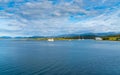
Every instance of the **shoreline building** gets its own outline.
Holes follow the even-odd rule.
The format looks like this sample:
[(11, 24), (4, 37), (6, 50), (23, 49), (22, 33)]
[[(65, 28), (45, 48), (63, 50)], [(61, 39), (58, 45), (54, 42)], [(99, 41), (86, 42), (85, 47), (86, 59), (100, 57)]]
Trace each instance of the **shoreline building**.
[(50, 42), (53, 42), (55, 40), (52, 38), (48, 38), (49, 43)]
[(100, 37), (95, 37), (95, 40), (104, 40)]

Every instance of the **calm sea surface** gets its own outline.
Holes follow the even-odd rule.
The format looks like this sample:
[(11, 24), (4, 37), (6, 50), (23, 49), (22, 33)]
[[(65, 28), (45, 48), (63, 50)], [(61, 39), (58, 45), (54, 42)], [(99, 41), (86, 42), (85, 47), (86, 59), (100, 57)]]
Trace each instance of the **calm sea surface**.
[(41, 41), (20, 41), (4, 40), (0, 40), (0, 75), (120, 75), (120, 42), (108, 41), (101, 41), (87, 40), (77, 41), (79, 40), (69, 41), (57, 41), (53, 42)]

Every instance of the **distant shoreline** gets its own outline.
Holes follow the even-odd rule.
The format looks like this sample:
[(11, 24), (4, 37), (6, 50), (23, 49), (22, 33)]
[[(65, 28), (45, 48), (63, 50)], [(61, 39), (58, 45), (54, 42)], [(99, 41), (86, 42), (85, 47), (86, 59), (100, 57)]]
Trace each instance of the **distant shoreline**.
[[(52, 38), (19, 38), (21, 39), (15, 38), (11, 38), (5, 39), (7, 38), (3, 38), (1, 39), (0, 37), (0, 40), (7, 40), (20, 41), (49, 41), (47, 40)], [(85, 40), (89, 40), (102, 41), (120, 41), (120, 40), (103, 40), (105, 39), (101, 40), (91, 39), (78, 39), (66, 38), (53, 38), (55, 42), (56, 41), (68, 41), (79, 40), (80, 41)]]
[(111, 35), (107, 36), (106, 34), (106, 36), (94, 35), (86, 34), (88, 35), (77, 35), (71, 36), (73, 35), (69, 36), (65, 35), (67, 36), (63, 35), (65, 36), (58, 36), (54, 37), (56, 36), (52, 37), (42, 37), (38, 36), (26, 37), (7, 37), (9, 36), (0, 37), (0, 40), (8, 39), (17, 40), (35, 40), (39, 41), (48, 40), (48, 42), (51, 38), (52, 41), (57, 40), (84, 40), (89, 39), (94, 40), (105, 41), (103, 40), (114, 41), (120, 41), (120, 35)]

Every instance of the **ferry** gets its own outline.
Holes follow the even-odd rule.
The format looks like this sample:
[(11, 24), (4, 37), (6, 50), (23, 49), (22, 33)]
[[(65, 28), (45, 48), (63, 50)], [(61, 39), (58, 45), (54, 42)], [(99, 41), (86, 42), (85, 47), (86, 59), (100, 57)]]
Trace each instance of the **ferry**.
[(48, 40), (49, 42), (53, 42), (55, 40), (53, 38), (49, 38)]

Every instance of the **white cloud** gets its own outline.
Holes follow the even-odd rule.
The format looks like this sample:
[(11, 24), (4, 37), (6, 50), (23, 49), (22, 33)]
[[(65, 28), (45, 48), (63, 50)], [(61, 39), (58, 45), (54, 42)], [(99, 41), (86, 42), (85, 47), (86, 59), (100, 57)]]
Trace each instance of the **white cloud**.
[(119, 17), (120, 13), (120, 11), (118, 11), (120, 10), (116, 11), (111, 14), (107, 15), (108, 14), (103, 14), (98, 16), (94, 18), (83, 22), (79, 22), (78, 24), (85, 25), (86, 28), (90, 29), (94, 32), (98, 33), (103, 32), (120, 32), (119, 27), (120, 29), (120, 21), (119, 23), (120, 19), (120, 15)]
[[(64, 0), (59, 0), (59, 3), (55, 4), (53, 4), (52, 0), (38, 0), (36, 1), (32, 0), (28, 2), (26, 2), (23, 0), (13, 0), (11, 1), (15, 1), (16, 4), (15, 6), (11, 8), (4, 4), (11, 2), (10, 1), (12, 0), (0, 0), (0, 4), (5, 5), (4, 8), (4, 10), (0, 10), (0, 20), (1, 24), (0, 30), (2, 33), (14, 35), (43, 35), (47, 36), (52, 35), (57, 35), (73, 33), (80, 32), (78, 33), (89, 32), (112, 32), (112, 31), (116, 32), (120, 32), (120, 30), (118, 29), (120, 26), (120, 22), (119, 24), (120, 18), (120, 12), (118, 7), (117, 6), (113, 6), (106, 8), (97, 10), (91, 7), (99, 7), (103, 2), (103, 6), (105, 4), (109, 6), (113, 4), (111, 3), (118, 2), (118, 0), (110, 0), (112, 1), (104, 0), (96, 2), (98, 1), (96, 0), (89, 0), (91, 1), (85, 0), (75, 0), (68, 2)], [(76, 21), (69, 20), (70, 16), (74, 16), (73, 17), (78, 20)], [(114, 8), (114, 10), (110, 10), (110, 8)], [(93, 4), (91, 4), (87, 2), (91, 2)], [(107, 2), (109, 3), (106, 4), (106, 1)], [(16, 6), (16, 5), (18, 5), (20, 6)]]

